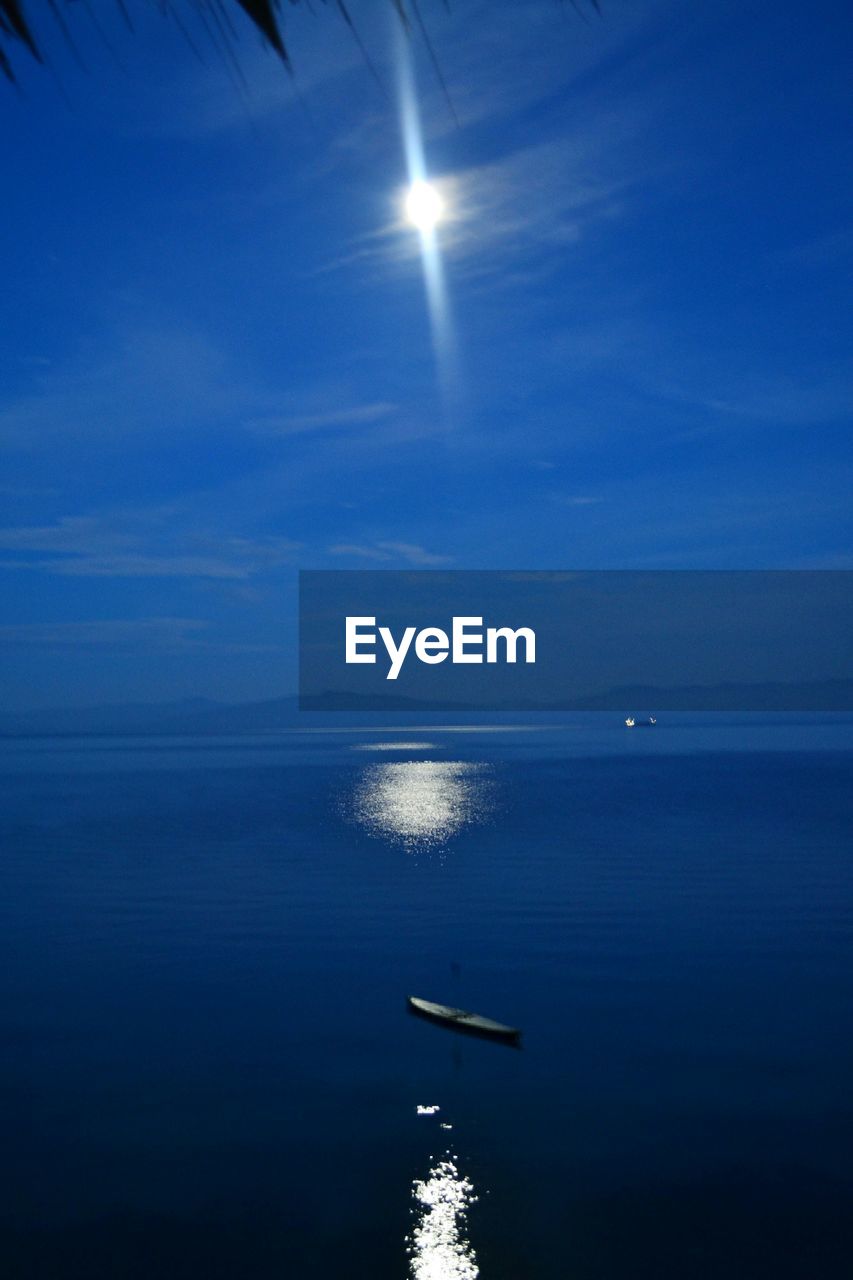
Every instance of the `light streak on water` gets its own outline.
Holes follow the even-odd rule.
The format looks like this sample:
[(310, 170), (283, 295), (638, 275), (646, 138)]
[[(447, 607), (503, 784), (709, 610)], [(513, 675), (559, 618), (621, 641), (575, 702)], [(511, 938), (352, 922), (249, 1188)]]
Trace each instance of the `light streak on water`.
[(416, 1224), (408, 1241), (410, 1275), (413, 1280), (476, 1280), (479, 1274), (476, 1255), (466, 1235), (466, 1220), (468, 1208), (477, 1201), (472, 1182), (460, 1173), (453, 1155), (449, 1152), (430, 1169), (426, 1180), (415, 1180), (413, 1184)]

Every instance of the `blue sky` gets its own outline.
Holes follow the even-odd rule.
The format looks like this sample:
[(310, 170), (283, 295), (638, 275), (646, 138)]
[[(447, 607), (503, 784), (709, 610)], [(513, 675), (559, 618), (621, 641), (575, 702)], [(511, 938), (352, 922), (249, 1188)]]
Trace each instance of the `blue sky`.
[(853, 386), (849, 282), (853, 252), (852, 11), (840, 2), (813, 12), (794, 2), (684, 4), (604, 0), (601, 19), (543, 0), (422, 5), (458, 119), (454, 120), (418, 39), (411, 43), (427, 163), (447, 202), (439, 239), (448, 294), (453, 385), (438, 375), (417, 236), (400, 217), (407, 172), (400, 132), (392, 6), (365, 2), (351, 6), (385, 87), (381, 91), (334, 9), (288, 9), (286, 31), (297, 74), (292, 82), (243, 23), (237, 48), (249, 89), (241, 90), (212, 51), (200, 63), (169, 21), (142, 5), (133, 37), (107, 5), (103, 21), (120, 66), (81, 15), (73, 28), (87, 72), (46, 27), (43, 36), (57, 76), (17, 59), (22, 94), (0, 85), (4, 113), (0, 530), (2, 693), (8, 708), (204, 696), (235, 701), (292, 691), (298, 568), (852, 568)]

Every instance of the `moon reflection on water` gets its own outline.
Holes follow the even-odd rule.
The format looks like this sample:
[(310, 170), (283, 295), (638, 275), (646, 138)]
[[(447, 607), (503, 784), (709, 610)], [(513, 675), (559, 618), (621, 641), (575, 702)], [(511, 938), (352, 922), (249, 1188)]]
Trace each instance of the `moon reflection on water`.
[[(475, 1252), (467, 1236), (467, 1211), (478, 1200), (472, 1181), (460, 1171), (457, 1157), (449, 1148), (439, 1159), (433, 1158), (426, 1178), (413, 1180), (412, 1187), (414, 1226), (406, 1241), (409, 1263), (409, 1273), (412, 1280), (475, 1280), (480, 1274)], [(417, 1116), (435, 1117), (441, 1109), (437, 1104), (417, 1106)], [(441, 1123), (441, 1129), (450, 1130), (453, 1125)]]
[(465, 827), (486, 821), (494, 809), (494, 786), (491, 766), (457, 761), (418, 760), (369, 765), (360, 775), (352, 798), (352, 817), (371, 834), (401, 843), (410, 851), (440, 847)]

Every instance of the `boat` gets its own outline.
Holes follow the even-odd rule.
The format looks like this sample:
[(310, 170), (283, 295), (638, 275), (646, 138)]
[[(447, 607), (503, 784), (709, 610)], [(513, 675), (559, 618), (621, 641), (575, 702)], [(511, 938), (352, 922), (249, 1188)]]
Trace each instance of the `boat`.
[(409, 1010), (416, 1015), (458, 1031), (518, 1045), (521, 1034), (520, 1030), (477, 1014), (444, 1005), (413, 996), (408, 996), (407, 1003)]
[(634, 717), (628, 717), (625, 721), (626, 727), (635, 727), (635, 721)]
[[(651, 727), (657, 724), (656, 717), (651, 716), (646, 720), (639, 722), (640, 727), (647, 726)], [(638, 724), (633, 716), (630, 716), (624, 720), (626, 727), (634, 727)]]

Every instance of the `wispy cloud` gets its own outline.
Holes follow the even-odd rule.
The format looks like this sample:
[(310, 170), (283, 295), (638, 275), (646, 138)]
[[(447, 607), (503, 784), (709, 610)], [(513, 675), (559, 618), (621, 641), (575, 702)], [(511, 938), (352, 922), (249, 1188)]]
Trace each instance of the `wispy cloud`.
[(339, 427), (345, 427), (371, 424), (384, 420), (398, 411), (399, 406), (390, 402), (379, 401), (351, 406), (330, 407), (326, 410), (312, 413), (272, 415), (250, 419), (245, 423), (246, 428), (261, 435), (274, 436), (293, 435)]
[(373, 543), (342, 543), (333, 545), (328, 548), (329, 555), (353, 557), (376, 562), (390, 562), (402, 560), (411, 565), (426, 567), (441, 565), (452, 562), (453, 557), (434, 553), (417, 544), (395, 541), (380, 541)]
[[(450, 178), (449, 206), (456, 211), (447, 224), (446, 248), (450, 257), (479, 258), (511, 250), (515, 254), (544, 246), (565, 248), (579, 242), (597, 223), (612, 221), (621, 210), (621, 202), (640, 173), (615, 164), (610, 156), (620, 136), (626, 132), (625, 122), (609, 118), (602, 122), (599, 137), (560, 139), (521, 148), (488, 165), (466, 170)], [(638, 132), (640, 124), (634, 121), (631, 129)]]
[[(288, 454), (293, 468), (314, 456), (310, 437), (337, 433), (344, 447), (384, 449), (388, 443), (416, 439), (435, 430), (417, 403), (407, 406), (382, 393), (381, 379), (373, 375), (368, 391), (361, 376), (339, 378), (333, 362), (325, 362), (323, 381), (314, 377), (306, 386), (292, 380), (283, 388), (257, 374), (250, 361), (239, 360), (201, 331), (186, 327), (123, 325), (118, 322), (29, 380), (28, 392), (0, 400), (0, 442), (17, 456), (24, 474), (18, 488), (7, 479), (10, 495), (36, 497), (50, 489), (32, 484), (32, 459), (36, 456), (50, 478), (55, 474), (55, 454), (87, 468), (131, 447), (180, 451), (204, 442), (206, 464), (212, 443), (219, 454), (231, 450), (238, 460), (238, 468), (250, 469), (257, 461), (247, 449), (247, 440), (256, 442), (256, 450), (293, 442)], [(178, 463), (184, 487), (189, 477), (182, 457)]]
[(30, 392), (0, 405), (0, 439), (8, 446), (31, 452), (51, 443), (97, 441), (112, 445), (132, 434), (147, 433), (158, 437), (173, 432), (178, 424), (184, 432), (228, 420), (236, 414), (259, 409), (258, 396), (221, 350), (199, 331), (163, 326), (153, 327), (118, 328), (100, 338), (97, 346), (83, 344), (65, 360), (34, 376)]
[(228, 655), (263, 654), (280, 654), (287, 648), (281, 644), (224, 639), (211, 634), (211, 624), (205, 619), (176, 616), (155, 616), (138, 618), (98, 619), (52, 623), (9, 624), (0, 626), (0, 646), (11, 648), (82, 651), (89, 650), (117, 653), (159, 653), (177, 655), (209, 654)]
[(170, 647), (183, 644), (201, 635), (209, 625), (205, 620), (181, 617), (145, 617), (147, 618), (94, 620), (54, 623), (0, 625), (0, 644), (54, 648), (136, 648), (145, 646)]
[[(301, 543), (280, 537), (257, 537), (174, 530), (167, 511), (159, 510), (146, 513), (126, 513), (103, 516), (67, 517), (51, 525), (0, 529), (0, 551), (18, 552), (18, 558), (0, 559), (0, 568), (46, 572), (68, 576), (147, 578), (201, 578), (242, 580), (293, 562)], [(26, 553), (32, 558), (20, 559), (20, 553)]]
[(816, 369), (803, 369), (798, 376), (782, 373), (746, 374), (732, 369), (723, 381), (713, 384), (711, 370), (697, 370), (691, 385), (664, 378), (659, 389), (663, 398), (690, 405), (714, 414), (718, 420), (730, 418), (783, 427), (795, 427), (817, 425), (847, 418), (853, 410), (853, 368), (848, 363)]

